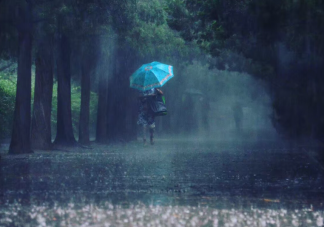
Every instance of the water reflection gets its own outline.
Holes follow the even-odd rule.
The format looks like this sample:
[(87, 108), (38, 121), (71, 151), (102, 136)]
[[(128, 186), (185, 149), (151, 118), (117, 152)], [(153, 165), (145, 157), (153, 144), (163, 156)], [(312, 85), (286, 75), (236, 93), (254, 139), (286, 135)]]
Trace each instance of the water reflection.
[(25, 158), (13, 158), (10, 162), (6, 159), (1, 160), (0, 180), (1, 184), (0, 189), (0, 194), (2, 194), (2, 198), (9, 202), (18, 201), (23, 204), (27, 204), (30, 203), (30, 194), (32, 190), (31, 178), (30, 171), (30, 165)]
[[(225, 220), (228, 214), (223, 213), (224, 217), (212, 214), (221, 210), (242, 210), (236, 214), (245, 216), (244, 212), (264, 212), (264, 216), (279, 209), (298, 210), (306, 213), (310, 210), (323, 210), (323, 201), (318, 200), (324, 195), (322, 186), (324, 182), (323, 173), (318, 166), (310, 163), (306, 155), (299, 150), (295, 151), (268, 145), (262, 145), (216, 144), (197, 141), (170, 143), (160, 140), (155, 146), (143, 147), (137, 143), (130, 144), (126, 146), (112, 146), (108, 148), (92, 150), (81, 150), (69, 153), (54, 152), (48, 153), (36, 153), (24, 158), (7, 156), (1, 161), (0, 176), (0, 213), (8, 210), (21, 209), (30, 210), (32, 206), (36, 211), (32, 216), (36, 219), (43, 209), (50, 213), (55, 209), (52, 219), (61, 220), (64, 212), (69, 213), (71, 221), (76, 216), (84, 218), (86, 213), (92, 212), (107, 218), (110, 211), (116, 216), (116, 207), (122, 212), (130, 212), (138, 216), (143, 211), (159, 209), (155, 206), (169, 207), (171, 211), (164, 212), (179, 212), (179, 217), (187, 212), (194, 215), (199, 214), (200, 207), (209, 207), (205, 214), (211, 217)], [(311, 220), (314, 224), (318, 216), (312, 216)], [(101, 210), (106, 210), (108, 214), (101, 214)], [(289, 218), (294, 218), (288, 210)], [(39, 220), (48, 218), (42, 215)], [(183, 220), (185, 224), (190, 220)]]

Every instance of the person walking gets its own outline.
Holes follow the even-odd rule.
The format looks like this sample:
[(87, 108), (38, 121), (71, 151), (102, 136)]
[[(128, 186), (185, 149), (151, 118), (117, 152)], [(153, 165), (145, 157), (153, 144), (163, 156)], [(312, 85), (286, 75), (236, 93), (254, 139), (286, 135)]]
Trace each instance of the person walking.
[[(136, 89), (141, 92), (139, 99), (139, 106), (138, 125), (142, 125), (143, 129), (143, 141), (146, 146), (146, 134), (148, 127), (150, 134), (150, 141), (152, 145), (154, 144), (155, 116), (164, 115), (166, 114), (166, 107), (164, 110), (160, 109), (161, 111), (155, 108), (157, 104), (160, 108), (163, 104), (157, 98), (161, 98), (156, 95), (163, 95), (163, 92), (156, 87), (161, 87), (172, 78), (174, 77), (173, 70), (173, 66), (155, 61), (150, 63), (144, 64), (133, 73), (130, 77), (130, 88)], [(152, 111), (151, 106), (148, 101), (152, 101), (149, 96), (155, 97), (154, 104), (150, 102), (153, 107)], [(162, 98), (163, 103), (164, 103), (164, 99)], [(156, 112), (154, 114), (153, 110)]]
[(152, 111), (150, 106), (149, 103), (149, 99), (152, 98), (157, 95), (163, 95), (163, 93), (160, 89), (154, 88), (148, 90), (140, 92), (139, 101), (139, 112), (137, 124), (142, 126), (143, 132), (142, 130), (143, 138), (143, 142), (145, 147), (147, 144), (146, 139), (147, 129), (149, 129), (150, 137), (150, 142), (152, 146), (154, 143), (155, 120), (154, 112)]

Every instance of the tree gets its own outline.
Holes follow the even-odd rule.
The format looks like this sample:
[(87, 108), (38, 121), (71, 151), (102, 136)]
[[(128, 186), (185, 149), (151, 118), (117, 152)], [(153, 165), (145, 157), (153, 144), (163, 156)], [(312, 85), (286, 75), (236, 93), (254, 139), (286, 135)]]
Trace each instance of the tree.
[(83, 46), (81, 61), (81, 107), (80, 111), (79, 132), (79, 142), (83, 144), (88, 144), (90, 141), (89, 125), (90, 119), (90, 101), (91, 79), (91, 72), (93, 72), (97, 61), (97, 52), (96, 50), (98, 45), (93, 39), (89, 44), (84, 43)]
[(52, 144), (51, 137), (51, 112), (52, 102), (53, 80), (53, 70), (54, 60), (53, 45), (54, 41), (52, 37), (48, 35), (43, 36), (37, 46), (38, 50), (37, 50), (35, 66), (36, 65), (35, 83), (34, 102), (32, 118), (31, 141), (33, 149), (50, 149)]
[[(93, 31), (84, 26), (79, 25), (84, 21), (82, 20), (88, 21), (87, 25), (93, 26), (91, 15), (94, 15), (95, 10), (99, 8), (96, 6), (97, 0), (92, 1), (82, 1), (78, 3), (71, 1), (65, 2), (59, 1), (59, 7), (57, 7), (57, 12), (58, 50), (57, 59), (58, 85), (57, 132), (54, 143), (57, 145), (75, 145), (76, 141), (74, 135), (72, 124), (71, 101), (71, 58), (72, 50), (74, 46), (71, 44), (71, 40), (76, 41), (78, 36), (85, 37), (84, 33)], [(80, 127), (80, 135), (83, 142), (89, 141), (89, 101), (90, 95), (89, 70), (92, 67), (87, 67), (88, 63), (82, 62), (82, 84), (81, 110), (80, 117), (82, 120)], [(85, 61), (87, 59), (86, 52), (82, 59)]]
[[(4, 49), (1, 52), (1, 57), (6, 59), (11, 58), (16, 49), (11, 40), (14, 40), (15, 36), (12, 29), (8, 29), (8, 27), (16, 28), (18, 36), (18, 63), (18, 69), (17, 90), (14, 119), (14, 125), (9, 153), (27, 153), (31, 152), (30, 147), (30, 118), (31, 79), (32, 40), (36, 35), (35, 35), (34, 25), (42, 18), (38, 18), (40, 15), (40, 9), (44, 9), (44, 5), (48, 5), (48, 1), (32, 1), (28, 0), (22, 1), (15, 1), (5, 1), (1, 2), (1, 21), (7, 25), (5, 30), (0, 32), (2, 36), (1, 37), (6, 44)], [(38, 116), (40, 112), (38, 110), (40, 102), (45, 105), (38, 97), (35, 97), (36, 102), (35, 107), (34, 116)], [(39, 95), (40, 89), (38, 85), (36, 94)], [(37, 70), (38, 78), (42, 70)], [(45, 109), (45, 112), (50, 112), (50, 104), (49, 106), (49, 111)], [(40, 120), (39, 125), (43, 123), (41, 119)], [(38, 133), (34, 129), (33, 133)]]
[(98, 103), (97, 114), (96, 135), (96, 141), (102, 143), (108, 142), (107, 141), (107, 108), (108, 100), (107, 102), (108, 94), (108, 77), (107, 73), (102, 72), (99, 77), (99, 81), (98, 86), (99, 86), (98, 91)]
[[(273, 121), (279, 132), (291, 138), (306, 136), (324, 140), (323, 131), (324, 127), (323, 110), (322, 87), (324, 82), (321, 78), (324, 55), (324, 39), (322, 35), (324, 20), (324, 6), (323, 1), (317, 0), (308, 1), (272, 0), (259, 1), (255, 0), (248, 0), (244, 1), (234, 0), (201, 1), (197, 0), (189, 1), (168, 0), (167, 8), (169, 13), (168, 23), (170, 27), (180, 32), (184, 39), (194, 41), (204, 50), (216, 58), (214, 67), (224, 68), (237, 60), (227, 56), (239, 55), (245, 57), (245, 64), (239, 69), (247, 72), (265, 81), (268, 85), (273, 102)], [(290, 60), (282, 56), (290, 54)], [(230, 70), (238, 70), (238, 67), (230, 67)]]
[(97, 113), (96, 136), (96, 141), (102, 143), (107, 143), (107, 127), (108, 105), (108, 93), (109, 79), (111, 72), (114, 49), (114, 44), (115, 36), (112, 34), (102, 39), (101, 44), (102, 46), (106, 46), (109, 48), (101, 48), (99, 64), (102, 66), (98, 69), (99, 74), (98, 85), (98, 101)]
[[(107, 127), (107, 135), (109, 140), (114, 141), (118, 140), (127, 141), (135, 139), (136, 133), (136, 129), (133, 128), (135, 122), (131, 122), (134, 118), (131, 117), (137, 112), (134, 108), (133, 101), (130, 97), (134, 97), (134, 91), (129, 89), (129, 77), (136, 68), (137, 67), (136, 54), (134, 50), (122, 43), (119, 43), (116, 52), (117, 56), (114, 57), (113, 79), (111, 78), (108, 88), (108, 98)], [(123, 40), (118, 40), (121, 42)]]
[(70, 146), (76, 144), (72, 125), (71, 102), (71, 74), (70, 67), (71, 48), (70, 39), (65, 33), (60, 33), (58, 40), (58, 45), (57, 68), (58, 89), (57, 110), (57, 132), (54, 144), (59, 145), (65, 145)]
[[(105, 27), (109, 27), (110, 23), (123, 23), (123, 21), (119, 21), (121, 10), (132, 0), (125, 0), (123, 4), (118, 1), (103, 1), (93, 0), (91, 1), (83, 1), (79, 2), (69, 1), (68, 3), (64, 2), (60, 2), (61, 6), (58, 17), (59, 21), (58, 26), (59, 32), (65, 41), (61, 40), (60, 45), (61, 50), (59, 54), (60, 59), (69, 52), (70, 48), (79, 48), (70, 44), (71, 40), (77, 40), (79, 36), (86, 40), (89, 39), (92, 43)], [(58, 60), (58, 74), (62, 73), (59, 64), (63, 63), (62, 71), (64, 70), (65, 77), (64, 81), (59, 75), (58, 78), (59, 85), (58, 92), (58, 128), (55, 143), (74, 144), (75, 141), (71, 127), (70, 118), (71, 118), (70, 109), (70, 96), (67, 96), (69, 92), (70, 86), (69, 82), (71, 77), (70, 72), (70, 60), (66, 56), (64, 61)], [(81, 99), (80, 126), (80, 132), (79, 132), (81, 141), (85, 142), (89, 141), (89, 125), (88, 123), (89, 109), (90, 83), (86, 83), (90, 80), (89, 71), (92, 66), (87, 68), (88, 63), (83, 65), (82, 71), (83, 77), (81, 84), (82, 95)], [(90, 56), (84, 56), (83, 59), (90, 59)], [(62, 106), (63, 100), (65, 100), (64, 107)], [(78, 43), (88, 45), (81, 41)], [(86, 55), (90, 53), (85, 53)], [(60, 113), (62, 111), (65, 113)]]
[(14, 154), (31, 153), (30, 134), (31, 110), (31, 71), (32, 39), (32, 6), (31, 2), (26, 0), (21, 3), (16, 5), (14, 9), (17, 13), (17, 18), (15, 18), (14, 22), (16, 26), (19, 38), (18, 45), (18, 68), (17, 87), (15, 107), (13, 128), (11, 141), (9, 150), (9, 154)]

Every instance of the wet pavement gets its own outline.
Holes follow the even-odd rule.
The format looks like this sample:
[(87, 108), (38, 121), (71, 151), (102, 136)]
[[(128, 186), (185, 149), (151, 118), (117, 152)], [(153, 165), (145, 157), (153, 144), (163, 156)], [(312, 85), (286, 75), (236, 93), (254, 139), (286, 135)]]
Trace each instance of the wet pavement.
[(323, 226), (324, 170), (309, 156), (313, 151), (307, 147), (289, 146), (272, 142), (260, 143), (224, 142), (220, 143), (201, 141), (167, 140), (159, 139), (154, 146), (149, 145), (144, 148), (140, 142), (108, 145), (91, 144), (92, 149), (80, 148), (47, 152), (37, 151), (31, 155), (8, 156), (1, 150), (3, 157), (0, 163), (0, 226), (209, 226)]

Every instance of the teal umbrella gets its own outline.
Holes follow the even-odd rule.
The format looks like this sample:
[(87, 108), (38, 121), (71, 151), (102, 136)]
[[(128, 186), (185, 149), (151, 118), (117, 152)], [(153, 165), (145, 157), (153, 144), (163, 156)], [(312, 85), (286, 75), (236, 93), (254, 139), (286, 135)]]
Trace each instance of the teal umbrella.
[(173, 66), (164, 64), (159, 62), (153, 62), (151, 63), (142, 65), (142, 66), (133, 73), (130, 77), (130, 87), (141, 91), (145, 91), (154, 88), (158, 87), (162, 87), (165, 83), (173, 77)]

